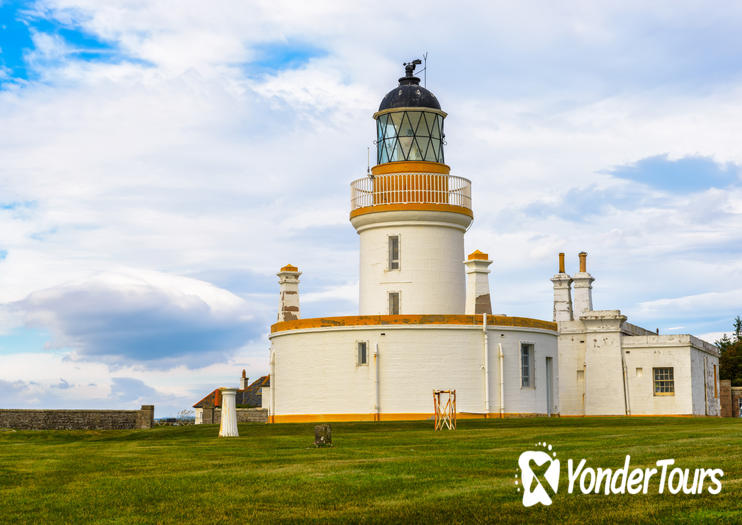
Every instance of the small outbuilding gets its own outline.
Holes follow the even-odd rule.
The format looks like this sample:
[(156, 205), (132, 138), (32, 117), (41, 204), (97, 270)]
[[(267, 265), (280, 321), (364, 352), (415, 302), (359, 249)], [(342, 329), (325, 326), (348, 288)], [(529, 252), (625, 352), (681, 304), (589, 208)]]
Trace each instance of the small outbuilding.
[[(244, 369), (240, 381), (240, 386), (236, 394), (236, 401), (238, 422), (256, 421), (261, 422), (267, 421), (267, 410), (262, 409), (262, 388), (270, 386), (270, 375), (263, 376), (251, 383)], [(193, 406), (195, 413), (195, 424), (214, 424), (220, 422), (222, 399), (220, 388), (216, 388)]]

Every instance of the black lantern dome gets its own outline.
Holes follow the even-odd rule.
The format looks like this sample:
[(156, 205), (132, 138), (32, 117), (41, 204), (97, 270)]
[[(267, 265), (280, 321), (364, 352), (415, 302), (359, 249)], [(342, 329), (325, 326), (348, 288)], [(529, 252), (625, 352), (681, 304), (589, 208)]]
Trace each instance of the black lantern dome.
[(420, 86), (420, 78), (413, 76), (414, 66), (414, 62), (406, 65), (406, 76), (399, 79), (399, 86), (387, 93), (380, 103), (379, 111), (395, 108), (404, 107), (423, 107), (441, 110), (441, 106), (434, 94), (424, 87)]
[(382, 100), (378, 111), (373, 115), (377, 122), (377, 164), (400, 161), (423, 161), (444, 163), (444, 142), (443, 121), (446, 115), (436, 97), (427, 89), (419, 85), (420, 79), (413, 75), (415, 67), (422, 62), (418, 59), (405, 64), (406, 76), (399, 79), (399, 86), (387, 94)]

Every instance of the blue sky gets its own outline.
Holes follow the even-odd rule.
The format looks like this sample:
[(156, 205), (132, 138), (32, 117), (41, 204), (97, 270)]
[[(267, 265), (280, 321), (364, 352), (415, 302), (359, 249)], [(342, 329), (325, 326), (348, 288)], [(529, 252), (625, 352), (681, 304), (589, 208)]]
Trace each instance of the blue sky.
[(558, 251), (568, 252), (568, 271), (575, 271), (578, 251), (588, 250), (596, 308), (620, 308), (632, 322), (669, 333), (688, 332), (711, 339), (730, 329), (733, 317), (742, 313), (742, 153), (738, 136), (742, 119), (741, 8), (734, 2), (601, 3), (495, 2), (463, 6), (431, 1), (424, 21), (413, 6), (391, 3), (222, 3), (217, 10), (201, 2), (143, 3), (134, 1), (48, 0), (0, 3), (0, 315), (0, 391), (13, 406), (128, 407), (155, 402), (158, 416), (175, 414), (217, 386), (235, 384), (243, 367), (252, 378), (267, 372), (268, 332), (278, 301), (275, 271), (288, 262), (301, 267), (303, 316), (354, 314), (357, 308), (358, 238), (348, 222), (348, 182), (365, 174), (367, 150), (375, 137), (371, 115), (402, 73), (401, 62), (429, 52), (428, 85), (448, 112), (446, 157), (453, 173), (473, 180), (475, 223), (467, 235), (467, 250), (482, 249), (495, 259), (491, 281), (495, 312), (550, 319), (552, 276)]

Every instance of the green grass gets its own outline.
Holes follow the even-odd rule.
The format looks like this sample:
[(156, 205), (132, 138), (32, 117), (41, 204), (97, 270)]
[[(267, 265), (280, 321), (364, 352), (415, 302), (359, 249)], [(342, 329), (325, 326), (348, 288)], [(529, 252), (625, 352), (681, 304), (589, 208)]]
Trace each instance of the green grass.
[[(0, 521), (11, 523), (159, 523), (366, 522), (391, 523), (482, 522), (542, 523), (547, 521), (574, 522), (676, 522), (742, 523), (742, 419), (626, 418), (540, 419), (460, 420), (458, 430), (433, 433), (431, 422), (365, 423), (332, 423), (334, 448), (313, 448), (313, 424), (240, 425), (241, 438), (219, 439), (217, 426), (162, 427), (144, 431), (0, 432)], [(566, 460), (586, 458), (593, 467), (622, 467), (626, 453), (632, 456), (632, 467), (651, 467), (659, 459), (674, 458), (677, 466), (693, 469), (700, 467), (724, 469), (723, 490), (719, 495), (659, 495), (651, 488), (649, 496), (566, 494)], [(514, 481), (519, 453), (543, 440), (553, 444), (563, 464), (559, 491), (550, 507), (523, 508)]]

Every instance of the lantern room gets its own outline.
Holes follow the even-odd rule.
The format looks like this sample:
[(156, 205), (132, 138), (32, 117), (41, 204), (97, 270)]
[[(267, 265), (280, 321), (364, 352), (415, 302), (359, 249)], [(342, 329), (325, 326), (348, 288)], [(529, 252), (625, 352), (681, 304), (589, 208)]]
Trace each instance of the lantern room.
[(446, 113), (442, 111), (439, 103), (434, 94), (420, 85), (420, 79), (413, 74), (416, 65), (420, 63), (420, 59), (405, 64), (406, 75), (399, 79), (399, 86), (388, 93), (382, 100), (378, 110), (373, 116), (377, 124), (377, 164), (400, 161), (427, 161), (444, 164), (444, 136), (443, 126)]

